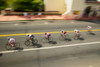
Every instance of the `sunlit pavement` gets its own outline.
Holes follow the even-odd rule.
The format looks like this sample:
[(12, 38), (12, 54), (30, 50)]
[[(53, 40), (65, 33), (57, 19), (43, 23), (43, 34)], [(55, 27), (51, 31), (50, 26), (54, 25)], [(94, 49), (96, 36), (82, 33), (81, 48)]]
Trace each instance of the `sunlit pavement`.
[[(1, 51), (0, 57), (0, 66), (3, 67), (29, 67), (27, 66), (34, 67), (62, 67), (82, 67), (100, 67), (100, 63), (99, 65), (100, 59), (100, 48), (99, 43), (95, 43), (93, 44), (90, 42), (99, 42), (100, 40), (100, 22), (98, 21), (86, 21), (62, 20), (41, 20), (37, 21), (37, 20), (35, 21), (27, 21), (4, 23), (0, 23), (0, 53)], [(43, 45), (39, 48), (50, 47), (54, 47), (66, 45), (78, 44), (82, 45), (79, 43), (90, 43), (89, 45), (81, 46), (72, 46), (60, 48), (49, 49), (39, 50), (36, 47), (30, 46), (28, 47), (24, 45), (25, 39), (25, 34), (27, 34), (28, 33), (34, 33), (36, 40), (37, 38), (39, 42), (38, 43), (39, 45)], [(16, 41), (20, 43), (21, 47), (22, 48), (17, 51), (19, 52), (13, 52), (3, 53), (2, 51), (9, 51), (5, 49), (5, 46), (7, 42), (7, 37), (12, 37), (16, 39)], [(51, 36), (53, 37), (53, 42), (49, 43), (42, 43), (41, 40), (44, 36), (43, 32), (51, 32)], [(60, 41), (59, 39), (60, 33), (58, 33), (62, 30), (68, 31), (68, 33), (70, 37), (71, 40), (69, 41)], [(75, 29), (79, 29), (81, 31), (82, 37), (85, 39), (81, 40), (74, 40), (73, 37), (74, 33), (73, 30)], [(92, 26), (94, 31), (92, 32), (95, 34), (91, 35), (88, 35), (86, 32), (86, 28), (88, 25)], [(27, 49), (30, 51), (24, 51), (22, 50)], [(7, 35), (8, 36), (3, 36), (3, 35)], [(34, 49), (37, 49), (37, 50), (33, 50)], [(31, 50), (28, 49), (33, 49)], [(38, 34), (35, 34), (36, 33)]]

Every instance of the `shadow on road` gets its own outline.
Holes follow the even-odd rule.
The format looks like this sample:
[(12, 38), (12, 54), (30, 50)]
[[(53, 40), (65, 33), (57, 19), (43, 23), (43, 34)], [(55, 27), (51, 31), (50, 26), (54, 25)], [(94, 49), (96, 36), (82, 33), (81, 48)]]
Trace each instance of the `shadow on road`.
[(0, 52), (0, 57), (3, 56), (2, 52), (1, 54)]
[(65, 41), (72, 41), (72, 39), (66, 38)]
[(89, 35), (97, 35), (94, 33), (89, 33)]
[(39, 48), (43, 46), (40, 44), (35, 43), (31, 46)]
[(86, 40), (82, 37), (79, 37), (81, 38), (77, 38), (80, 40)]
[(100, 20), (76, 20), (79, 21), (83, 21), (93, 23), (100, 24)]
[(18, 47), (20, 48), (15, 48), (15, 50), (23, 50), (25, 48)]
[(57, 44), (57, 42), (55, 41), (50, 41), (47, 43), (52, 44)]

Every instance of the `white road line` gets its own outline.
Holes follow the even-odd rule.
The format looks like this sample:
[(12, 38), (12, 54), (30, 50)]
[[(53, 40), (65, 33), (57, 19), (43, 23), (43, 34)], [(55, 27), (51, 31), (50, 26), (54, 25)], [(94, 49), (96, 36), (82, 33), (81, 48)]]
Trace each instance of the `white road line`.
[(48, 22), (43, 23), (46, 24), (48, 24)]
[(93, 67), (91, 64), (89, 67)]
[(84, 43), (72, 44), (59, 46), (48, 47), (38, 48), (33, 48), (29, 49), (17, 50), (5, 51), (0, 51), (0, 53), (11, 53), (18, 52), (27, 51), (38, 50), (51, 49), (57, 48), (68, 47), (80, 46), (85, 45), (96, 44), (100, 43), (100, 41), (96, 42), (92, 42)]
[(74, 21), (71, 21), (71, 23), (74, 23)]
[(16, 26), (20, 24), (14, 24)]

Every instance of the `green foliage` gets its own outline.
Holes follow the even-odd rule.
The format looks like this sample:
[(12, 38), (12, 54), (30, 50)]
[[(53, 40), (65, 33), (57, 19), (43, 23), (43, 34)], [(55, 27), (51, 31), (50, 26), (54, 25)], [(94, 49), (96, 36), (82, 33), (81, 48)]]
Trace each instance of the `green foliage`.
[(1, 9), (10, 8), (12, 5), (14, 9), (16, 11), (43, 11), (44, 9), (44, 5), (43, 0), (0, 0), (0, 11)]
[(0, 0), (0, 10), (1, 10), (5, 9), (7, 5), (5, 0)]
[(43, 4), (43, 0), (17, 0), (13, 2), (13, 6), (15, 11), (39, 11), (44, 9)]

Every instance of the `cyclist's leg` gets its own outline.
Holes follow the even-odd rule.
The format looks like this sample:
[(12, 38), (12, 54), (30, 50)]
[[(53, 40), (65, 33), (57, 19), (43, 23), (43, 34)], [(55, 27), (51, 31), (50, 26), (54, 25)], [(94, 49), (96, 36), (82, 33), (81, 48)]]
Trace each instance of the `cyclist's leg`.
[(9, 42), (9, 43), (13, 48), (15, 46), (15, 42)]
[(64, 34), (64, 38), (66, 38), (66, 34)]
[(49, 36), (47, 36), (47, 40), (49, 40)]
[(80, 37), (79, 33), (76, 33), (76, 37), (79, 38)]

